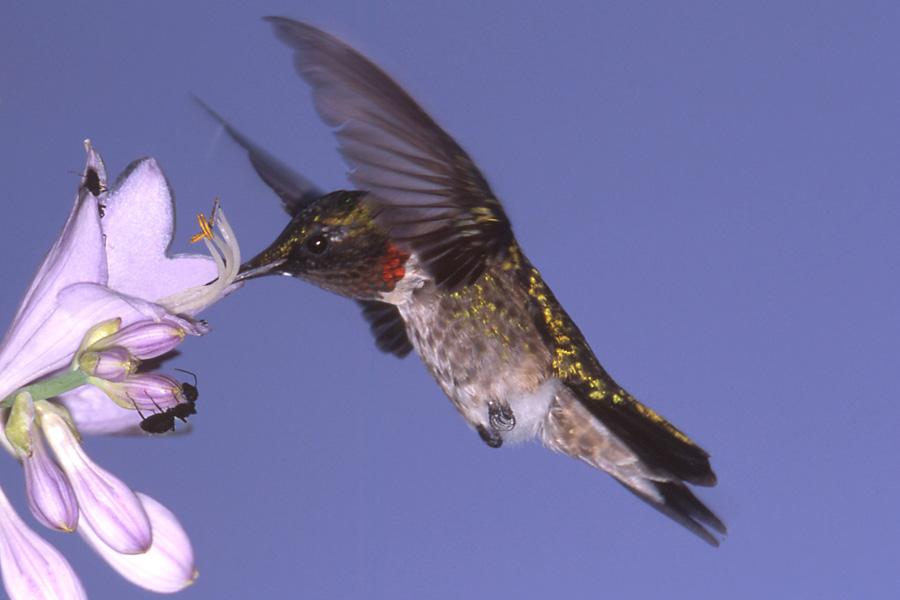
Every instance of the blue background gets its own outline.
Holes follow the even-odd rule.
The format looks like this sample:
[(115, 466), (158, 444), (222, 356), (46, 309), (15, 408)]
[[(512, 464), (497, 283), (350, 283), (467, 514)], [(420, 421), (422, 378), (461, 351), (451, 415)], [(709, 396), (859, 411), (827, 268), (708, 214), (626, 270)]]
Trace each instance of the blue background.
[[(215, 331), (185, 343), (175, 365), (198, 373), (200, 395), (190, 436), (86, 439), (91, 457), (179, 514), (195, 545), (201, 577), (182, 598), (661, 598), (891, 597), (898, 586), (898, 317), (900, 250), (900, 10), (895, 3), (629, 3), (355, 2), (172, 2), (136, 7), (120, 3), (11, 3), (0, 5), (0, 253), (3, 257), (0, 315), (6, 323), (69, 210), (84, 162), (83, 139), (90, 138), (114, 175), (140, 155), (158, 158), (177, 193), (180, 252), (196, 229), (195, 217), (220, 197), (248, 258), (270, 242), (288, 220), (274, 197), (188, 95), (195, 92), (246, 133), (327, 189), (345, 188), (345, 169), (283, 47), (258, 17), (279, 14), (308, 21), (342, 37), (391, 73), (473, 156), (504, 203), (520, 242), (616, 380), (711, 451), (720, 486), (698, 492), (732, 531), (720, 549), (712, 549), (623, 490), (606, 475), (533, 444), (491, 451), (469, 430), (414, 356), (402, 361), (378, 353), (354, 304), (287, 277), (257, 280), (203, 314)], [(69, 557), (93, 598), (156, 597), (120, 579), (75, 536), (41, 531)], [(27, 517), (21, 468), (9, 459), (0, 466), (3, 487)]]

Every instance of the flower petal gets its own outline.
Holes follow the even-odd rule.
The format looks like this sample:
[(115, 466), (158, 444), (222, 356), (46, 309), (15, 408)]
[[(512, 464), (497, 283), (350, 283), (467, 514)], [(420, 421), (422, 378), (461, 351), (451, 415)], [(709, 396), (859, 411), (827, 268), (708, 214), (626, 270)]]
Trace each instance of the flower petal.
[(174, 514), (153, 498), (139, 492), (138, 495), (151, 522), (154, 542), (145, 554), (129, 555), (118, 553), (112, 550), (101, 541), (88, 522), (79, 526), (78, 531), (90, 546), (122, 576), (136, 585), (158, 593), (173, 593), (181, 590), (194, 582), (198, 575), (195, 565), (193, 549), (189, 538)]
[(132, 554), (145, 552), (151, 546), (152, 536), (149, 520), (139, 500), (126, 484), (91, 460), (84, 451), (69, 426), (59, 414), (36, 403), (36, 408), (48, 442), (57, 458), (74, 491), (81, 513), (79, 524), (86, 519), (103, 542), (118, 552)]
[(0, 400), (19, 387), (40, 377), (68, 366), (81, 343), (86, 331), (98, 323), (117, 317), (121, 318), (123, 327), (139, 321), (170, 318), (162, 307), (142, 300), (117, 294), (104, 286), (93, 283), (75, 283), (61, 290), (55, 300), (57, 306), (33, 329), (27, 332), (27, 344), (5, 364), (0, 364)]
[(12, 600), (67, 599), (86, 599), (87, 595), (79, 579), (65, 558), (51, 545), (29, 528), (16, 513), (3, 492), (0, 489), (0, 568), (2, 572), (5, 589)]
[(123, 408), (133, 407), (145, 413), (149, 412), (164, 411), (178, 404), (183, 395), (181, 385), (174, 377), (158, 372), (136, 374), (116, 383), (100, 379), (91, 379), (91, 383), (106, 393), (109, 398)]
[[(103, 204), (108, 194), (108, 189), (107, 185), (108, 177), (105, 164), (101, 157), (92, 146), (89, 140), (85, 140), (84, 143), (88, 156), (86, 165), (81, 178), (79, 189), (85, 188), (95, 196), (98, 200), (98, 204)], [(91, 169), (97, 176), (92, 180)]]
[(80, 355), (78, 361), (79, 369), (90, 375), (102, 379), (115, 382), (121, 381), (136, 371), (139, 361), (124, 348), (116, 347), (100, 352), (85, 352)]
[(68, 409), (81, 435), (144, 435), (139, 426), (141, 419), (136, 410), (124, 408), (116, 404), (102, 391), (91, 385), (86, 385), (57, 396), (56, 400)]
[(174, 206), (171, 189), (165, 176), (155, 159), (145, 158), (133, 162), (118, 179), (107, 201), (102, 226), (106, 239), (109, 268), (109, 287), (121, 293), (154, 301), (164, 298), (182, 289), (205, 284), (217, 277), (216, 263), (209, 257), (198, 255), (185, 255), (167, 256), (174, 232)]
[(166, 318), (162, 321), (145, 321), (135, 323), (93, 344), (89, 349), (99, 351), (120, 347), (125, 349), (140, 360), (154, 358), (172, 350), (179, 345), (186, 335), (182, 319)]
[[(73, 207), (60, 235), (38, 269), (21, 303), (0, 349), (0, 371), (5, 375), (11, 364), (19, 365), (23, 348), (32, 342), (34, 331), (40, 327), (55, 310), (58, 293), (67, 287), (76, 282), (106, 283), (107, 271), (97, 200), (86, 187), (81, 187)], [(102, 168), (102, 159), (90, 148), (85, 170)], [(28, 380), (19, 383), (7, 391), (0, 384), (0, 400)]]

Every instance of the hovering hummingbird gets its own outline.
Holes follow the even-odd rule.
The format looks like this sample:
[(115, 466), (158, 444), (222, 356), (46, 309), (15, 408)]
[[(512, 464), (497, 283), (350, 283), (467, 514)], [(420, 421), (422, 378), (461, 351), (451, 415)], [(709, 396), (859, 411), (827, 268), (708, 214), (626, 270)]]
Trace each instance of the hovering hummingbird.
[(293, 218), (272, 245), (242, 266), (240, 280), (276, 274), (295, 277), (360, 302), (379, 349), (402, 358), (414, 349), (456, 408), (490, 448), (537, 437), (544, 445), (606, 471), (631, 492), (716, 547), (727, 529), (723, 523), (685, 485), (715, 486), (708, 453), (662, 417), (633, 398), (602, 367), (582, 335), (518, 245), (503, 208), (466, 152), (387, 74), (343, 42), (311, 26), (285, 18), (269, 17), (277, 36), (293, 49), (296, 72), (311, 86), (316, 110), (335, 133), (357, 190), (325, 193), (251, 141), (207, 107), (233, 138), (246, 149), (257, 172), (278, 195)]

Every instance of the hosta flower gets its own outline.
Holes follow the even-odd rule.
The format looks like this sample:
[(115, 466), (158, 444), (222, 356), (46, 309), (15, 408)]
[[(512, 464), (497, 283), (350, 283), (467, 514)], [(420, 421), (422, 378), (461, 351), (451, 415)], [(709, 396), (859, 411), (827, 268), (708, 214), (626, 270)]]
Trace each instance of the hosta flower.
[(74, 600), (87, 597), (80, 581), (66, 560), (58, 551), (29, 528), (16, 513), (3, 492), (0, 489), (0, 570), (7, 593), (12, 598), (65, 598)]
[[(216, 210), (210, 220), (201, 217), (202, 237), (213, 256), (168, 255), (173, 233), (174, 206), (168, 183), (154, 159), (135, 160), (110, 190), (102, 158), (86, 143), (88, 158), (74, 206), (59, 237), (40, 266), (23, 299), (0, 349), (0, 424), (6, 424), (0, 443), (23, 464), (29, 506), (38, 523), (59, 531), (78, 531), (91, 546), (129, 581), (158, 592), (176, 592), (196, 579), (193, 552), (187, 535), (174, 515), (150, 497), (132, 491), (124, 482), (92, 460), (82, 446), (82, 435), (139, 432), (143, 415), (175, 410), (178, 405), (187, 404), (178, 414), (192, 414), (194, 398), (186, 399), (180, 382), (166, 374), (140, 371), (140, 361), (160, 356), (174, 349), (187, 335), (202, 336), (209, 328), (193, 316), (231, 291), (240, 260), (239, 250), (223, 213)], [(0, 570), (10, 598), (84, 598), (84, 590), (66, 560), (22, 521), (0, 491)]]

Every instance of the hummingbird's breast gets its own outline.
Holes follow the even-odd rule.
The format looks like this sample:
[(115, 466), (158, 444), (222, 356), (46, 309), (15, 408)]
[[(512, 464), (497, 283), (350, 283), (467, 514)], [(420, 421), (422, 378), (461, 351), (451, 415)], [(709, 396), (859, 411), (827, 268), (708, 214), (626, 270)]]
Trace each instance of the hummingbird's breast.
[(515, 270), (498, 267), (487, 271), (478, 281), (453, 293), (440, 292), (433, 283), (428, 282), (413, 293), (408, 302), (398, 305), (412, 343), (429, 371), (467, 421), (476, 428), (497, 432), (504, 441), (517, 441), (531, 438), (538, 433), (553, 396), (556, 381), (552, 376), (552, 354), (536, 324), (536, 308)]

